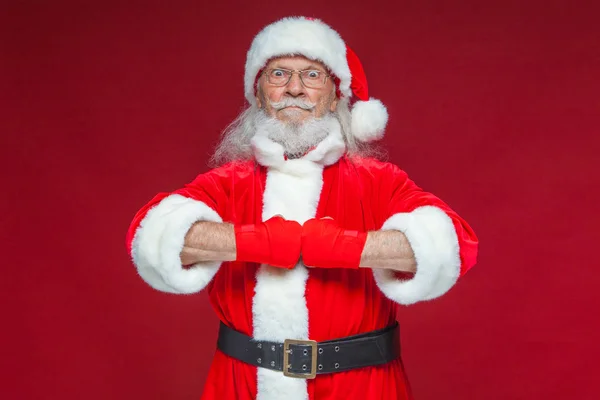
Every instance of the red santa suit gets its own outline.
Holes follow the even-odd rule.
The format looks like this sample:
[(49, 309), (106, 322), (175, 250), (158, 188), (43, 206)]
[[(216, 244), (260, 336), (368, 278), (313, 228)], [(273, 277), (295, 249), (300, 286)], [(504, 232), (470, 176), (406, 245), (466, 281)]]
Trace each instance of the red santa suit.
[[(373, 159), (348, 156), (340, 131), (333, 132), (313, 150), (300, 159), (286, 160), (281, 146), (260, 135), (253, 139), (256, 160), (230, 163), (201, 175), (183, 188), (172, 193), (160, 193), (138, 212), (130, 228), (128, 238), (132, 258), (141, 277), (155, 289), (173, 293), (193, 293), (206, 288), (215, 312), (226, 325), (256, 339), (282, 342), (286, 339), (309, 339), (321, 341), (369, 332), (395, 323), (397, 304), (407, 305), (441, 296), (476, 262), (477, 239), (470, 227), (441, 200), (419, 188), (397, 166)], [(335, 269), (308, 268), (301, 262), (291, 270), (243, 262), (204, 263), (183, 269), (179, 257), (187, 230), (197, 221), (229, 222), (236, 224), (250, 224), (264, 221), (277, 214), (301, 224), (313, 217), (331, 217), (345, 229), (362, 231), (397, 230), (405, 234), (414, 252), (416, 263), (416, 274), (408, 276), (381, 269)], [(401, 359), (383, 365), (318, 376), (310, 380), (286, 377), (282, 373), (246, 364), (217, 351), (212, 362), (202, 399), (319, 400), (342, 399), (411, 399)]]

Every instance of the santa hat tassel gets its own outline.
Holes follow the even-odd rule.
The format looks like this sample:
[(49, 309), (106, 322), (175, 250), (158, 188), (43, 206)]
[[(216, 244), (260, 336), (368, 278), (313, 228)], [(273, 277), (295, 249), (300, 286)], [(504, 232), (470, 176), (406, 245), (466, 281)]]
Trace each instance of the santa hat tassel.
[(369, 98), (368, 91), (368, 86), (365, 73), (361, 63), (356, 54), (346, 45), (346, 58), (351, 74), (351, 80), (350, 87), (353, 93), (359, 100), (355, 102), (351, 112), (351, 132), (356, 139), (362, 142), (369, 142), (379, 140), (383, 137), (388, 118), (387, 109), (379, 99)]
[(362, 142), (369, 142), (379, 140), (383, 138), (388, 118), (387, 109), (380, 100), (372, 98), (367, 101), (357, 101), (352, 108), (351, 115), (351, 132), (356, 139)]

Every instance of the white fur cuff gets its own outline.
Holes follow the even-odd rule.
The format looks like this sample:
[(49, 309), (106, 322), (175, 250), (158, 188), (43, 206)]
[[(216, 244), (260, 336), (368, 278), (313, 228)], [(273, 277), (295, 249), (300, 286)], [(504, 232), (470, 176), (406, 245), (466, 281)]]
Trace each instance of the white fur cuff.
[(407, 280), (398, 279), (394, 275), (394, 271), (379, 269), (373, 269), (374, 277), (381, 291), (389, 298), (401, 304), (408, 305), (424, 300), (429, 300), (440, 296), (447, 292), (455, 283), (459, 276), (461, 263), (460, 259), (458, 239), (451, 219), (445, 212), (435, 206), (422, 206), (409, 213), (396, 213), (383, 224), (382, 230), (398, 230), (405, 234), (413, 250), (417, 264), (414, 278)]
[(216, 273), (221, 262), (199, 263), (188, 269), (184, 269), (180, 261), (180, 254), (183, 248), (185, 236), (192, 225), (198, 221), (204, 221), (223, 222), (218, 214), (204, 203), (179, 195), (170, 195), (150, 210), (141, 222), (135, 233), (132, 245), (132, 257), (139, 274), (149, 285), (158, 290), (173, 293), (193, 293), (202, 290), (210, 281)]

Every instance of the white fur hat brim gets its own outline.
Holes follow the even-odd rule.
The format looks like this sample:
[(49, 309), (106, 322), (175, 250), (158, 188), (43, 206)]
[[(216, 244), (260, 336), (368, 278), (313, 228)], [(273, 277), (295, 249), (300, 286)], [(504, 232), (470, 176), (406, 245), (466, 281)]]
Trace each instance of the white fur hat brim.
[(297, 17), (288, 17), (271, 24), (266, 27), (255, 37), (247, 54), (244, 83), (246, 98), (251, 104), (255, 104), (255, 85), (258, 73), (263, 69), (270, 59), (280, 56), (291, 55), (302, 55), (310, 59), (322, 61), (339, 80), (339, 92), (346, 97), (353, 95), (350, 89), (351, 75), (346, 59), (346, 45), (338, 33), (320, 20)]

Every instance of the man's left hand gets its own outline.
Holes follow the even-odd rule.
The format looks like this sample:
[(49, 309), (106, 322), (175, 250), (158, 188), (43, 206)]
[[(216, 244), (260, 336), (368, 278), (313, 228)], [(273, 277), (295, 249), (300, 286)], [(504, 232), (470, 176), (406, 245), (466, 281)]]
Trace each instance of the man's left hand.
[(326, 217), (321, 219), (311, 219), (305, 222), (302, 228), (302, 259), (305, 265), (310, 267), (331, 268), (348, 268), (355, 269), (359, 268), (361, 257), (367, 238), (367, 233), (354, 230), (346, 230), (342, 228), (331, 218)]

